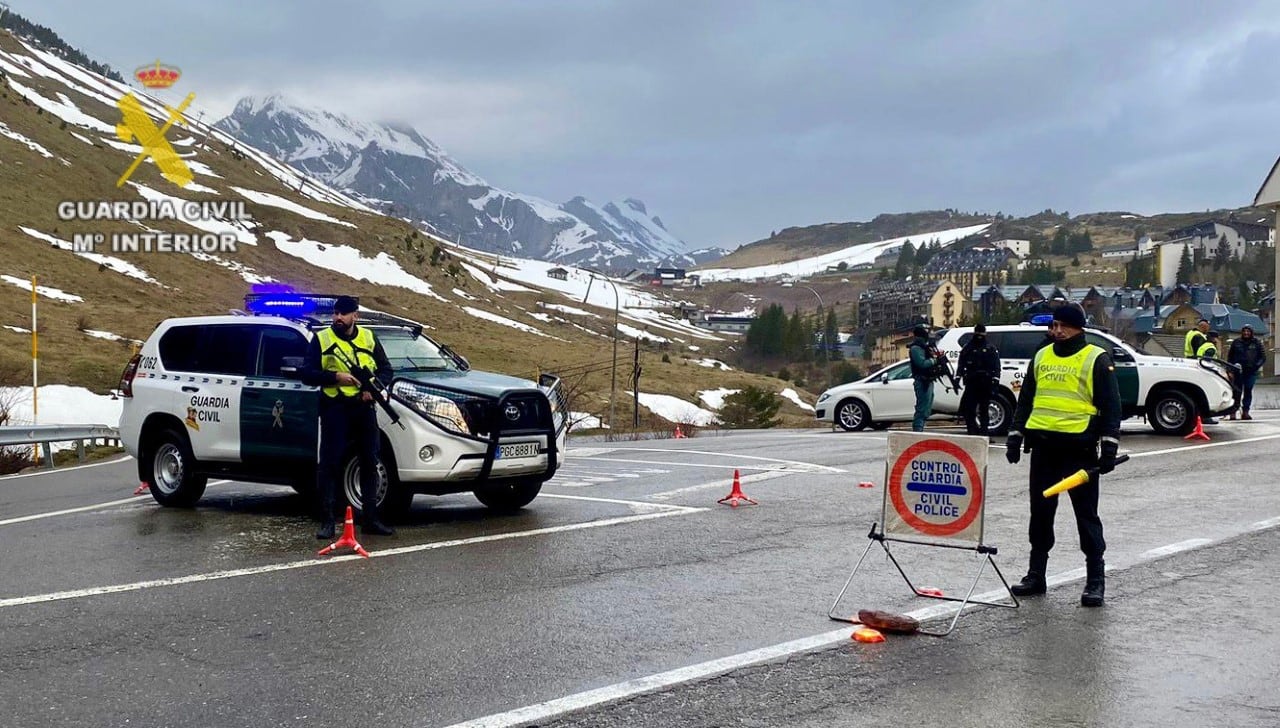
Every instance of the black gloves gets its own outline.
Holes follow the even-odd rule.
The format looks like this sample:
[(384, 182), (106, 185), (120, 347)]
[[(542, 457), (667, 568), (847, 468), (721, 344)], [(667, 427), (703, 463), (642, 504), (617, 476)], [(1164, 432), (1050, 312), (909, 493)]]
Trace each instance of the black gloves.
[(1118, 451), (1118, 442), (1108, 439), (1104, 439), (1101, 444), (1099, 463), (1099, 474), (1106, 474), (1114, 470)]
[[(1021, 447), (1023, 443), (1023, 435), (1015, 431), (1008, 435), (1006, 446), (1006, 458), (1010, 464), (1015, 464), (1020, 461), (1021, 453)], [(1114, 453), (1112, 465), (1114, 468)]]

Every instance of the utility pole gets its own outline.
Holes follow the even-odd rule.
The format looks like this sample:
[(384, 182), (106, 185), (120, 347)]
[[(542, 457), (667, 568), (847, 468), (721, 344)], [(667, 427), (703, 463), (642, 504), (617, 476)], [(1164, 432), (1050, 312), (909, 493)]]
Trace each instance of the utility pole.
[(633, 393), (633, 405), (634, 409), (633, 420), (633, 428), (638, 431), (640, 425), (639, 420), (639, 409), (638, 394), (641, 369), (639, 362), (639, 339), (638, 335), (635, 340), (633, 371), (633, 381), (632, 385)]
[[(615, 307), (613, 327), (613, 355), (611, 371), (611, 383), (610, 406), (609, 425), (612, 429), (616, 426), (615, 415), (616, 385), (618, 332), (618, 323), (620, 298), (616, 285), (606, 276), (599, 274), (601, 278), (611, 286), (615, 295)], [(584, 297), (584, 304), (588, 300), (591, 284), (593, 283), (597, 273), (588, 269), (591, 274), (588, 289)]]

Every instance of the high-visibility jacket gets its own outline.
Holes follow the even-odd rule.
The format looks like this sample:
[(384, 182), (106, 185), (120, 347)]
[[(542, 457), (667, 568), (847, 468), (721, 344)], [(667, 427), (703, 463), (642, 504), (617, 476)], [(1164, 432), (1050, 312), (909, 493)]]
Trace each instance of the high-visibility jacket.
[[(371, 372), (375, 371), (376, 365), (373, 354), (376, 343), (373, 332), (366, 328), (356, 327), (356, 335), (350, 342), (337, 336), (330, 326), (317, 332), (321, 353), (321, 368), (326, 371), (339, 372), (351, 372), (348, 362), (353, 362)], [(361, 386), (335, 386), (322, 386), (322, 392), (329, 397), (345, 396), (353, 397), (359, 394)], [(341, 353), (334, 353), (333, 346)]]
[[(1195, 356), (1198, 349), (1206, 339), (1205, 335), (1197, 328), (1193, 328), (1186, 335), (1184, 339), (1184, 357), (1189, 358)], [(1195, 338), (1200, 338), (1201, 343), (1196, 343)]]
[(1088, 343), (1077, 352), (1065, 357), (1056, 355), (1050, 345), (1037, 351), (1034, 359), (1035, 391), (1031, 413), (1026, 424), (1026, 429), (1077, 434), (1085, 432), (1092, 417), (1099, 413), (1093, 402), (1093, 369), (1098, 356), (1104, 353), (1103, 348)]
[(1216, 344), (1209, 341), (1207, 341), (1200, 346), (1195, 355), (1200, 358), (1217, 358), (1218, 352)]

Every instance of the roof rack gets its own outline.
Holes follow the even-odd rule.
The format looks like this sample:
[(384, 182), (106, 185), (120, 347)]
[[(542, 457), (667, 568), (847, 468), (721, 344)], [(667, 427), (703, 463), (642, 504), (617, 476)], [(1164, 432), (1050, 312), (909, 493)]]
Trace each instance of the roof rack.
[[(263, 315), (280, 317), (301, 322), (311, 326), (324, 326), (323, 318), (332, 316), (338, 295), (291, 292), (269, 292), (265, 293), (250, 293), (245, 295), (245, 315), (259, 316)], [(424, 326), (417, 321), (381, 311), (362, 309), (359, 313), (361, 321), (370, 325), (392, 325), (413, 328), (420, 334)], [(358, 306), (360, 297), (352, 296)]]

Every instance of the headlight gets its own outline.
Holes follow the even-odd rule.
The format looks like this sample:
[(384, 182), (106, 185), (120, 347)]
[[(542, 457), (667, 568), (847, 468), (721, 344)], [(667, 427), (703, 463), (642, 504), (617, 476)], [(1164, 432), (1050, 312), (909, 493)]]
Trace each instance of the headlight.
[(828, 390), (827, 392), (822, 393), (817, 400), (817, 403), (821, 403), (825, 401), (830, 398), (830, 394)]
[(418, 413), (446, 429), (466, 435), (470, 435), (471, 431), (460, 408), (451, 400), (414, 383), (401, 380), (396, 382), (392, 388), (392, 394), (401, 400)]

